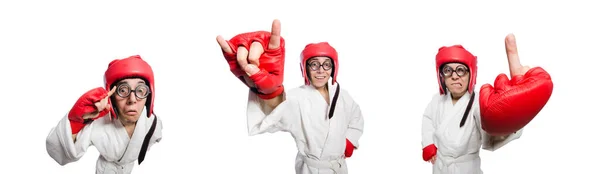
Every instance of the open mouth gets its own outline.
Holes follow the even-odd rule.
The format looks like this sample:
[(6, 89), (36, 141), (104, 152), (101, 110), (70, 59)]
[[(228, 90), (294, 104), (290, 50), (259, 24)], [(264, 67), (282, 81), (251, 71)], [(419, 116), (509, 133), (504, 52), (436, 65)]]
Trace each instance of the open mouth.
[(325, 76), (315, 76), (316, 79), (325, 79), (327, 77)]

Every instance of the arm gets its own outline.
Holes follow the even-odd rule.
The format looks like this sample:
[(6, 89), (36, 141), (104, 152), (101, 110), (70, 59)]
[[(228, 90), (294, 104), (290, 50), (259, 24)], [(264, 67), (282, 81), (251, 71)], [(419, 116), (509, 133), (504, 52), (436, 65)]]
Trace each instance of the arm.
[[(93, 123), (86, 126), (81, 129), (79, 133), (75, 134), (72, 133), (71, 125), (67, 115), (58, 123), (56, 127), (52, 128), (46, 139), (46, 149), (51, 158), (53, 158), (58, 164), (63, 165), (79, 160), (85, 153), (87, 149), (91, 144), (90, 137), (91, 139), (91, 132), (93, 125)], [(73, 135), (76, 135), (77, 139), (74, 142)]]
[(270, 99), (262, 100), (262, 104), (266, 106), (267, 108), (267, 110), (273, 110), (275, 108), (285, 100), (285, 98), (283, 94), (282, 95), (278, 95), (278, 96), (272, 99)]
[[(273, 133), (279, 131), (289, 131), (293, 123), (288, 119), (295, 118), (299, 118), (300, 110), (297, 101), (293, 100), (287, 99), (285, 92), (281, 95), (277, 97), (274, 100), (266, 101), (262, 99), (252, 91), (249, 91), (249, 94), (247, 110), (247, 117), (248, 131), (250, 136), (266, 133), (266, 132)], [(271, 104), (277, 104), (274, 108), (270, 108), (274, 105)], [(276, 100), (281, 100), (281, 104), (280, 102)]]
[(426, 108), (422, 118), (422, 157), (424, 161), (428, 161), (432, 159), (436, 154), (437, 152), (437, 148), (433, 140), (435, 129), (435, 127), (433, 123), (433, 114), (435, 109), (436, 99), (437, 96), (434, 96), (431, 101)]
[(493, 136), (484, 132), (482, 133), (483, 144), (482, 148), (489, 151), (494, 151), (504, 146), (510, 142), (519, 138), (522, 134), (523, 129), (522, 129), (518, 131), (517, 132), (502, 136)]
[(484, 130), (482, 129), (481, 122), (480, 109), (476, 106), (474, 114), (475, 120), (479, 130), (481, 132), (482, 136), (481, 135), (482, 141), (482, 149), (490, 151), (494, 151), (498, 149), (499, 149), (512, 141), (520, 138), (523, 132), (523, 128), (518, 130), (515, 132), (503, 135), (494, 135), (490, 134)]
[(103, 88), (99, 87), (90, 90), (83, 94), (75, 103), (67, 115), (59, 122), (57, 126), (52, 129), (46, 139), (46, 146), (48, 154), (58, 163), (62, 165), (79, 160), (83, 155), (88, 147), (92, 145), (90, 139), (93, 120), (109, 115), (108, 112), (111, 108), (107, 98), (114, 93), (116, 88), (113, 88), (109, 93)]
[(362, 113), (359, 105), (353, 101), (352, 104), (351, 111), (350, 120), (347, 131), (346, 132), (346, 143), (345, 156), (347, 157), (351, 157), (353, 153), (354, 149), (358, 149), (359, 145), (359, 140), (363, 133), (364, 125), (364, 121)]
[[(272, 98), (267, 98), (261, 97), (257, 94), (255, 93), (257, 97), (255, 102), (257, 102), (260, 106), (261, 110), (267, 115), (273, 110), (280, 104), (284, 101), (285, 101), (285, 94), (283, 91), (279, 94), (278, 94)], [(246, 81), (247, 82), (253, 86), (255, 85), (251, 79), (249, 77), (245, 76), (244, 78)]]

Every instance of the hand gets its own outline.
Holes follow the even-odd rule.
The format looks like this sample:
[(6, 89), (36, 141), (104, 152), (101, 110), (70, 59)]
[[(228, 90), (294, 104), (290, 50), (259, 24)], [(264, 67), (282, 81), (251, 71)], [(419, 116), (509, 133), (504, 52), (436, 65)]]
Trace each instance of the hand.
[(88, 124), (92, 121), (104, 116), (108, 114), (111, 108), (109, 99), (112, 94), (116, 91), (116, 87), (113, 87), (111, 91), (107, 92), (104, 88), (98, 87), (88, 91), (79, 97), (71, 109), (68, 114), (68, 118), (70, 122), (71, 130), (72, 134), (76, 134)]
[(350, 142), (346, 137), (346, 146), (344, 154), (345, 158), (351, 157), (353, 154), (353, 150), (354, 152), (355, 146), (351, 143), (353, 142)]
[(536, 117), (537, 115), (546, 104), (551, 96), (553, 88), (553, 84), (549, 74), (540, 67), (535, 67), (531, 69), (527, 66), (522, 66), (519, 58), (515, 39), (513, 34), (509, 34), (505, 40), (505, 45), (511, 76), (510, 80), (506, 74), (502, 73), (497, 76), (493, 86), (490, 84), (481, 85), (479, 98), (481, 125), (482, 129), (487, 133), (493, 136), (505, 136), (520, 130)]
[(116, 90), (116, 87), (113, 87), (108, 93), (107, 97), (106, 97), (100, 101), (93, 104), (96, 106), (96, 111), (89, 113), (85, 114), (82, 116), (84, 120), (89, 119), (93, 119), (99, 116), (100, 112), (104, 110), (110, 111), (110, 109), (112, 109), (111, 105), (107, 102), (109, 101), (111, 96), (113, 95)]
[[(236, 54), (238, 66), (245, 72), (244, 78), (248, 85), (255, 86), (252, 81), (248, 77), (260, 72), (259, 66), (260, 64), (259, 59), (265, 50), (261, 43), (254, 41), (250, 46), (249, 50), (243, 46), (239, 46), (234, 49), (237, 49), (237, 54)], [(281, 26), (280, 21), (277, 19), (273, 21), (272, 26), (268, 49), (272, 50), (280, 47), (280, 42), (281, 36), (280, 34), (281, 30)], [(225, 54), (234, 54), (233, 48), (229, 44), (221, 35), (217, 36), (217, 41), (221, 48)]]
[(432, 163), (430, 164), (435, 164), (436, 159), (437, 155), (433, 156), (428, 162)]
[(242, 33), (235, 36), (229, 40), (225, 40), (222, 36), (217, 36), (217, 41), (221, 48), (224, 57), (229, 65), (230, 71), (240, 80), (249, 87), (251, 91), (255, 93), (260, 98), (264, 100), (269, 100), (280, 96), (284, 92), (283, 80), (285, 60), (285, 43), (284, 39), (280, 34), (281, 29), (279, 20), (274, 20), (272, 26), (271, 32), (265, 31), (258, 31)]
[(511, 75), (511, 77), (520, 76), (518, 75), (523, 75), (531, 68), (528, 66), (523, 66), (521, 65), (517, 47), (516, 42), (515, 36), (512, 34), (510, 34), (506, 36), (505, 41), (505, 47), (508, 60), (509, 67)]

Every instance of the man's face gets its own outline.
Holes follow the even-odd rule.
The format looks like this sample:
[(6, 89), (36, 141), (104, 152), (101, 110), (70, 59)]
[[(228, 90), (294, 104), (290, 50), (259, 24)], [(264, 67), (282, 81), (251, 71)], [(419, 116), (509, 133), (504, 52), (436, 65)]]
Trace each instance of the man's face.
[(119, 81), (116, 85), (116, 95), (114, 95), (115, 102), (117, 107), (118, 115), (121, 120), (130, 123), (135, 123), (139, 118), (145, 106), (147, 100), (147, 96), (149, 96), (150, 90), (148, 86), (145, 81), (139, 78), (130, 78)]
[(333, 70), (333, 63), (330, 58), (326, 57), (315, 57), (308, 60), (307, 61), (307, 74), (312, 85), (316, 88), (321, 88), (326, 86), (331, 76), (331, 74)]
[(470, 73), (468, 67), (463, 64), (457, 63), (450, 63), (445, 65), (442, 69), (441, 75), (444, 77), (444, 82), (446, 86), (452, 95), (456, 97), (460, 97), (466, 93), (468, 86), (470, 78)]

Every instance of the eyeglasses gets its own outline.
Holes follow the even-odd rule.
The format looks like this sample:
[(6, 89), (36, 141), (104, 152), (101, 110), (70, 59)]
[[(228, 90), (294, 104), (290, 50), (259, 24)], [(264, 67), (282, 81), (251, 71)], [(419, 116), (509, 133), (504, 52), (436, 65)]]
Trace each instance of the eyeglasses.
[(451, 77), (454, 72), (460, 77), (461, 77), (465, 75), (469, 72), (469, 70), (466, 66), (462, 65), (460, 65), (455, 68), (457, 69), (451, 69), (453, 68), (449, 66), (445, 66), (442, 70), (442, 71), (441, 75), (443, 75), (445, 77)]
[(309, 66), (311, 70), (316, 71), (322, 66), (325, 71), (330, 70), (333, 66), (333, 64), (332, 63), (328, 61), (323, 63), (323, 64), (318, 63), (320, 62), (315, 61), (311, 62), (308, 66)]
[[(134, 93), (136, 97), (136, 98), (141, 99), (147, 98), (150, 92), (150, 88), (146, 85), (144, 84), (140, 84), (133, 90), (135, 90)], [(125, 98), (129, 97), (132, 91), (133, 91), (130, 86), (129, 84), (125, 83), (123, 84), (118, 85), (117, 90), (117, 94), (121, 97)]]

